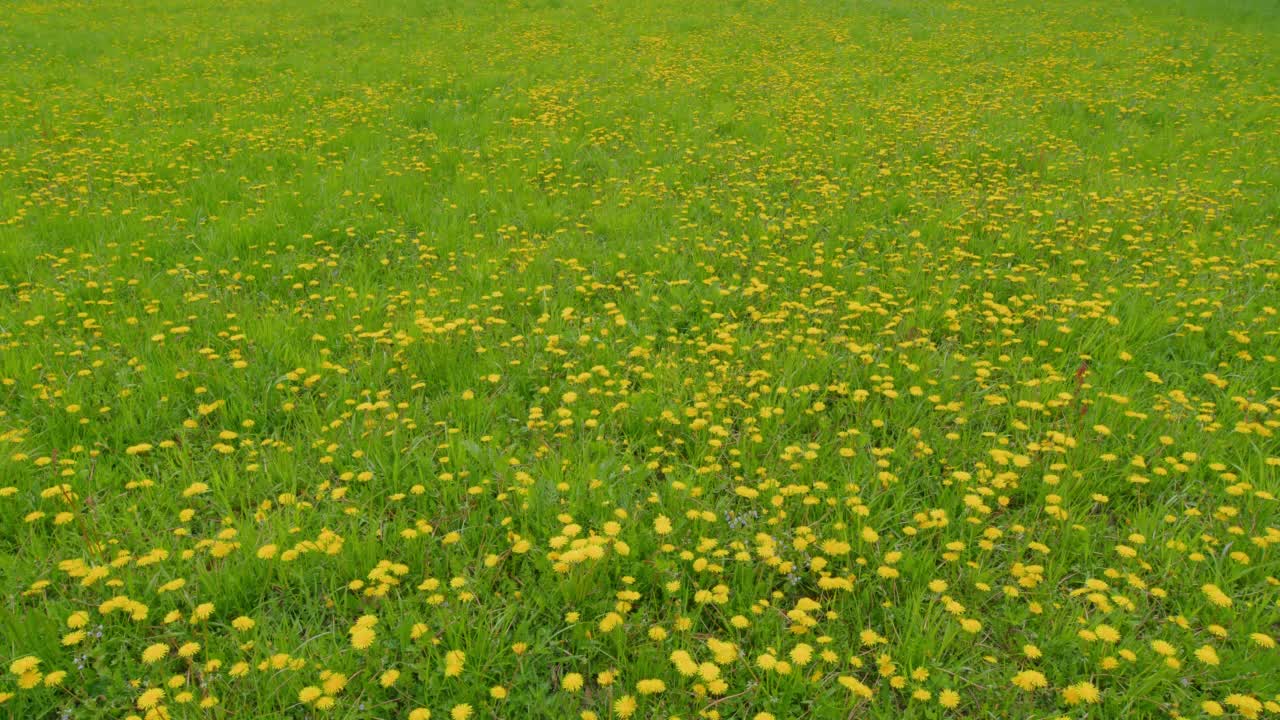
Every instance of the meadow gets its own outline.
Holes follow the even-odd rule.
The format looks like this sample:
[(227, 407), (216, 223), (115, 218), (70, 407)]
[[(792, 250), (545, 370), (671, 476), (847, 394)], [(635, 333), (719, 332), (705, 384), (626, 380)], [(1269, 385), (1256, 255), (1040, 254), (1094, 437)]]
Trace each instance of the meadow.
[(842, 720), (846, 718), (1266, 718), (1280, 713), (1280, 6), (1264, 0), (846, 0), (515, 0), (172, 0), (0, 2), (0, 718), (164, 718)]

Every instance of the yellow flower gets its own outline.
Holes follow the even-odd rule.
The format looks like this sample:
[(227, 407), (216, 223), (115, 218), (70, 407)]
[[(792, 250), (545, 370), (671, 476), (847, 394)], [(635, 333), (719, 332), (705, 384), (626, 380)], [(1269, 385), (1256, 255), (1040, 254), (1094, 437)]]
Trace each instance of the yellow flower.
[(306, 704), (310, 704), (320, 697), (324, 693), (319, 687), (313, 686), (304, 687), (299, 693), (298, 698), (299, 702)]
[(1247, 718), (1257, 718), (1263, 709), (1262, 703), (1256, 699), (1250, 696), (1236, 693), (1229, 695), (1224, 699), (1225, 704), (1233, 707), (1242, 715)]
[(562, 678), (560, 684), (562, 689), (568, 692), (575, 692), (581, 689), (584, 685), (584, 677), (579, 673), (573, 672), (566, 675)]
[(350, 641), (353, 647), (358, 650), (366, 650), (372, 646), (376, 638), (376, 632), (369, 627), (357, 626), (352, 628)]
[(952, 689), (945, 689), (938, 694), (938, 701), (944, 708), (953, 709), (959, 705), (960, 701), (960, 695)]
[(614, 701), (613, 706), (614, 713), (617, 717), (625, 719), (631, 717), (635, 712), (637, 707), (637, 703), (634, 697), (630, 695), (625, 695)]
[(666, 688), (665, 683), (660, 679), (642, 679), (637, 684), (637, 692), (642, 695), (648, 695), (662, 693)]
[(164, 690), (160, 688), (152, 688), (142, 693), (138, 698), (136, 702), (137, 709), (146, 710), (157, 706), (164, 697)]
[(14, 660), (9, 666), (9, 672), (14, 675), (23, 675), (34, 669), (40, 664), (41, 660), (34, 656), (26, 656)]
[(789, 655), (793, 663), (797, 666), (803, 666), (809, 663), (812, 657), (812, 647), (805, 643), (801, 643), (792, 649)]
[(698, 665), (692, 658), (688, 652), (683, 650), (676, 650), (671, 653), (669, 657), (670, 661), (675, 665), (677, 672), (685, 676), (691, 676), (697, 673), (698, 669)]
[(339, 693), (346, 687), (348, 680), (347, 675), (340, 673), (330, 673), (326, 675), (322, 673), (322, 685), (324, 692), (331, 695)]
[(1082, 703), (1094, 704), (1100, 701), (1100, 693), (1096, 687), (1087, 680), (1065, 687), (1062, 692), (1065, 702), (1069, 705), (1076, 705)]
[(874, 691), (868, 686), (855, 678), (848, 676), (838, 676), (837, 682), (859, 697), (865, 699), (871, 699), (874, 695)]
[(207, 620), (211, 616), (215, 609), (214, 604), (205, 602), (198, 605), (193, 609), (192, 618), (192, 622)]
[(1215, 648), (1207, 644), (1202, 646), (1195, 651), (1195, 657), (1203, 663), (1212, 666), (1216, 666), (1220, 664), (1220, 660)]
[(455, 705), (450, 712), (452, 720), (467, 720), (472, 714), (472, 707), (467, 703)]
[(1231, 607), (1233, 603), (1231, 598), (1215, 584), (1205, 584), (1200, 588), (1206, 597), (1215, 605), (1222, 607)]
[(148, 664), (152, 664), (166, 657), (169, 652), (169, 646), (163, 643), (155, 643), (144, 649), (141, 658), (143, 663)]
[(465, 653), (459, 650), (452, 650), (447, 653), (445, 659), (446, 666), (444, 673), (445, 677), (456, 677), (462, 674), (466, 658)]
[(1028, 692), (1032, 692), (1038, 689), (1047, 687), (1048, 683), (1046, 678), (1041, 672), (1033, 670), (1024, 670), (1014, 675), (1011, 681), (1017, 687)]

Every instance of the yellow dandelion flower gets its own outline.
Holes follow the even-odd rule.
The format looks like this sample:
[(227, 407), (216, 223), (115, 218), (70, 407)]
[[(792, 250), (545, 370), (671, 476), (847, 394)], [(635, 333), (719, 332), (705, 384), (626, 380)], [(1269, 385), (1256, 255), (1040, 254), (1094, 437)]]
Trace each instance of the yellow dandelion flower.
[(160, 688), (152, 688), (143, 692), (136, 700), (136, 706), (138, 709), (145, 710), (153, 708), (157, 706), (165, 696), (165, 691)]
[(659, 535), (665, 535), (670, 533), (673, 527), (670, 519), (665, 515), (659, 515), (654, 522), (654, 530)]
[(1032, 692), (1039, 689), (1048, 687), (1048, 681), (1041, 672), (1033, 670), (1024, 670), (1014, 675), (1011, 681), (1013, 685), (1027, 692)]
[(357, 626), (353, 628), (350, 634), (350, 641), (352, 646), (357, 650), (367, 650), (373, 645), (376, 639), (376, 632), (372, 629), (368, 627)]
[(306, 704), (310, 704), (323, 695), (323, 691), (319, 687), (313, 686), (308, 686), (299, 691), (298, 698), (299, 702)]
[(1195, 650), (1194, 655), (1199, 661), (1207, 665), (1216, 666), (1220, 664), (1220, 659), (1215, 649), (1211, 646), (1206, 644)]
[(665, 683), (660, 679), (641, 679), (636, 686), (637, 692), (642, 695), (649, 695), (662, 693), (666, 688)]
[(961, 699), (959, 694), (955, 691), (951, 689), (943, 689), (938, 695), (938, 701), (944, 708), (951, 709), (958, 707)]
[(637, 708), (637, 702), (633, 696), (629, 695), (624, 695), (613, 702), (613, 711), (616, 716), (623, 719), (631, 717), (635, 712)]
[(36, 668), (41, 662), (40, 658), (33, 656), (24, 656), (11, 662), (9, 666), (9, 673), (20, 676)]
[(445, 657), (445, 668), (444, 673), (445, 677), (457, 677), (462, 674), (466, 659), (465, 653), (459, 650), (450, 650)]
[(1065, 702), (1069, 705), (1075, 705), (1083, 703), (1093, 704), (1099, 702), (1101, 695), (1097, 688), (1091, 683), (1087, 681), (1083, 681), (1063, 688), (1062, 693)]
[(575, 692), (582, 689), (584, 685), (584, 677), (579, 673), (573, 672), (565, 675), (561, 680), (560, 687), (567, 692)]

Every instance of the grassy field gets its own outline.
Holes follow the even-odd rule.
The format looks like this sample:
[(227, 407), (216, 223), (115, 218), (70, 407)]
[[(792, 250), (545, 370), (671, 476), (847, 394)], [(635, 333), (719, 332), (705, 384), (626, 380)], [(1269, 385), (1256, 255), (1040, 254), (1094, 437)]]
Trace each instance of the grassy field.
[(704, 719), (1274, 717), (1280, 710), (1280, 9), (1269, 0), (1117, 0), (486, 2), (470, 0), (0, 2), (0, 718)]

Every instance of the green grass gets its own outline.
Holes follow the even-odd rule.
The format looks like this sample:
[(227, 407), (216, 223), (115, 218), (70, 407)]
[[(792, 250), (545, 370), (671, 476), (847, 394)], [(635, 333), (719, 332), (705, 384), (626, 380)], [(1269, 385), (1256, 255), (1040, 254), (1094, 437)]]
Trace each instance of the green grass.
[[(671, 2), (191, 1), (0, 3), (0, 717), (26, 718), (420, 718), (424, 717), (525, 718), (1122, 718), (1280, 715), (1280, 360), (1280, 6), (1266, 1)], [(460, 674), (446, 674), (450, 650), (466, 654)]]

